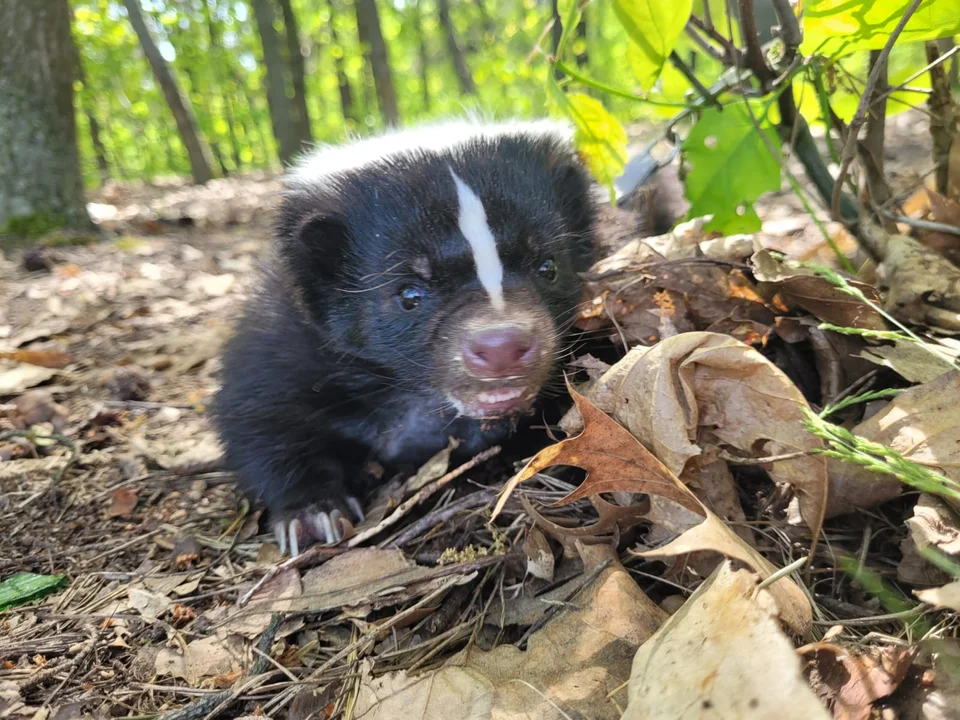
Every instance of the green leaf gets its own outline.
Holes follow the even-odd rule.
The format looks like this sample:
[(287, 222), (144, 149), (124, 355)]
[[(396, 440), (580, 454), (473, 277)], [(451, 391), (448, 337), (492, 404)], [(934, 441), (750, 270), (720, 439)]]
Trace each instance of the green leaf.
[[(762, 225), (751, 204), (762, 194), (780, 188), (781, 170), (779, 160), (772, 156), (761, 134), (756, 128), (744, 102), (726, 105), (721, 112), (714, 108), (707, 109), (682, 144), (681, 150), (685, 164), (689, 167), (685, 181), (686, 195), (691, 204), (690, 217), (714, 215), (707, 228), (726, 234), (758, 231)], [(772, 147), (778, 147), (776, 136), (768, 130), (771, 126), (764, 104), (752, 103), (753, 112)]]
[(552, 101), (562, 113), (573, 121), (575, 128), (575, 142), (589, 169), (599, 183), (612, 189), (613, 180), (621, 174), (627, 158), (627, 136), (623, 127), (604, 107), (601, 102), (587, 95), (579, 93), (565, 94), (551, 74), (548, 81), (548, 87)]
[[(860, 50), (881, 49), (909, 6), (911, 0), (807, 0), (803, 14), (804, 39), (800, 49), (803, 54), (808, 55), (818, 52), (830, 56), (844, 55)], [(954, 35), (960, 32), (960, 4), (955, 0), (924, 0), (910, 19), (897, 42), (927, 41)]]
[(649, 90), (658, 77), (666, 61), (681, 35), (692, 11), (693, 0), (614, 0), (613, 5), (618, 18), (639, 52), (632, 53), (630, 61), (634, 74), (642, 89)]
[(23, 604), (40, 597), (58, 588), (66, 582), (66, 575), (44, 575), (22, 572), (9, 577), (0, 584), (0, 612), (12, 607)]

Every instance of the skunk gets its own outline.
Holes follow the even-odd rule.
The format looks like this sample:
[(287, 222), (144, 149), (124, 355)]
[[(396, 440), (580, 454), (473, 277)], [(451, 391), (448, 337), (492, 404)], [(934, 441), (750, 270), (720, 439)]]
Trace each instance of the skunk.
[(275, 248), (264, 264), (263, 277), (224, 351), (220, 389), (213, 411), (229, 464), (243, 489), (266, 503), (282, 552), (294, 555), (309, 541), (339, 542), (344, 520), (363, 521), (362, 499), (378, 483), (371, 462), (391, 472), (411, 472), (456, 437), (458, 457), (470, 456), (506, 439), (531, 409), (570, 346), (564, 340), (577, 315), (581, 289), (579, 275), (592, 264), (597, 207), (589, 177), (573, 147), (571, 131), (561, 123), (537, 122), (498, 124), (459, 122), (392, 133), (310, 153), (289, 173), (278, 211)]

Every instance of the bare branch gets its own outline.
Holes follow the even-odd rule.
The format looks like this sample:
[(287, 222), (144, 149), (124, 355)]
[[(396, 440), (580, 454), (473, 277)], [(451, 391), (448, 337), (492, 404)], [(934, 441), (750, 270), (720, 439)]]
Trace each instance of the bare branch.
[(685, 64), (676, 51), (672, 51), (669, 58), (674, 67), (682, 73), (687, 80), (704, 100), (707, 105), (712, 105), (719, 108), (721, 106), (714, 94), (702, 84), (689, 67)]
[(798, 52), (802, 41), (802, 33), (796, 16), (793, 11), (790, 0), (773, 0), (773, 5), (780, 23), (779, 32), (780, 37), (784, 43), (785, 49), (784, 61), (788, 66), (792, 63)]
[[(876, 84), (880, 75), (881, 71), (885, 71), (887, 59), (892, 49), (907, 23), (921, 4), (922, 0), (913, 0), (908, 8), (894, 29), (880, 53), (869, 76), (860, 102), (855, 115), (848, 128), (848, 134), (841, 155), (841, 165), (835, 184), (831, 204), (831, 212), (834, 220), (842, 220), (840, 208), (840, 201), (843, 185), (851, 163), (856, 153), (859, 131), (865, 121), (867, 109), (873, 98)], [(752, 2), (748, 0), (740, 1), (750, 3), (752, 10)]]
[[(888, 202), (892, 194), (884, 176), (884, 152), (886, 103), (880, 103), (875, 106), (871, 106), (867, 114), (865, 138), (858, 148), (871, 201), (877, 206), (882, 206)], [(870, 62), (871, 72), (877, 72), (876, 84), (873, 91), (875, 95), (883, 94), (889, 87), (887, 79), (887, 64), (879, 51), (874, 50), (870, 51)], [(889, 219), (881, 217), (881, 221), (888, 232), (895, 232), (896, 228)]]
[(732, 41), (716, 30), (711, 23), (709, 25), (694, 15), (690, 15), (688, 23), (695, 27), (716, 43), (723, 47), (727, 54), (726, 64), (738, 67), (742, 65), (741, 51), (734, 45)]
[(936, 185), (938, 193), (947, 194), (949, 180), (949, 157), (957, 126), (955, 106), (951, 94), (950, 82), (944, 66), (937, 61), (943, 59), (936, 42), (927, 42), (925, 46), (930, 75), (932, 92), (927, 101), (930, 114), (930, 133), (932, 141), (932, 157), (937, 166), (936, 175)]
[(693, 23), (688, 22), (685, 28), (687, 35), (706, 53), (721, 63), (726, 65), (730, 62), (725, 53), (721, 52), (708, 43), (700, 34), (696, 27)]
[(764, 89), (768, 89), (774, 79), (774, 75), (766, 62), (765, 56), (760, 42), (755, 17), (753, 0), (738, 0), (742, 35), (746, 48), (746, 59), (748, 67), (759, 81)]

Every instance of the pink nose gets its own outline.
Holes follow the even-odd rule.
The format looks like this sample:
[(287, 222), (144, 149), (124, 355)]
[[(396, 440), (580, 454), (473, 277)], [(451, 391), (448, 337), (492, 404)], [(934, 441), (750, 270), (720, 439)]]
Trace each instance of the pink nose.
[(536, 337), (532, 332), (514, 327), (507, 327), (476, 332), (467, 338), (464, 354), (464, 362), (468, 369), (478, 377), (491, 378), (500, 378), (524, 374), (536, 364), (540, 357), (540, 349)]

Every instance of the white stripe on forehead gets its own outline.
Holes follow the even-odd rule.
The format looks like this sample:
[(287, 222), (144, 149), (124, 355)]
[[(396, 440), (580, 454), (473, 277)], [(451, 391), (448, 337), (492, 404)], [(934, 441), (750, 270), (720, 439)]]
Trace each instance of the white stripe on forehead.
[(479, 197), (451, 168), (450, 171), (456, 186), (459, 205), (458, 220), (460, 230), (470, 245), (475, 261), (479, 281), (490, 297), (492, 305), (499, 310), (504, 309), (503, 286), (503, 267), (499, 257), (494, 236), (488, 224), (485, 209)]

